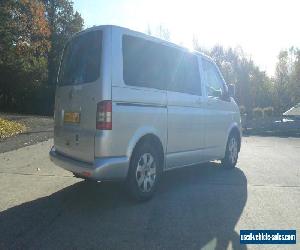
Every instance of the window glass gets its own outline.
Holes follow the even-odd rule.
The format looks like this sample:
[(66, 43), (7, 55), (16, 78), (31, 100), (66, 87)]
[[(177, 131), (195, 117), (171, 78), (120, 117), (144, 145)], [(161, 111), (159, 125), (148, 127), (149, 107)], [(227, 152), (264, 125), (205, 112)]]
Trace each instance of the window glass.
[(99, 78), (100, 72), (101, 53), (102, 43), (102, 31), (92, 31), (74, 38), (68, 43), (65, 49), (62, 61), (58, 80), (60, 85), (73, 85), (91, 82)]
[(163, 46), (160, 45), (147, 40), (126, 35), (123, 38), (123, 76), (124, 82), (128, 85), (132, 85), (137, 86), (154, 88), (161, 89), (165, 89), (165, 85), (164, 58), (164, 53)]
[(125, 35), (122, 42), (123, 56), (123, 77), (125, 84), (130, 85), (160, 89), (167, 89), (174, 91), (187, 93), (201, 95), (201, 85), (197, 57), (194, 55), (184, 52), (180, 50), (140, 38)]
[(216, 67), (213, 63), (208, 61), (204, 59), (203, 61), (202, 59), (203, 65), (203, 70), (204, 74), (205, 84), (206, 91), (208, 96), (219, 97), (221, 97), (223, 94), (224, 88), (224, 84), (222, 78), (221, 78), (219, 73), (216, 68)]
[(201, 84), (199, 71), (197, 58), (195, 55), (184, 52), (174, 49), (173, 53), (171, 53), (170, 60), (170, 66), (168, 71), (170, 72), (169, 90), (173, 91), (186, 93), (198, 95), (201, 95)]
[(168, 48), (168, 59), (166, 63), (166, 64), (168, 75), (167, 80), (168, 78), (168, 90), (172, 91), (183, 92), (184, 92), (183, 84), (185, 76), (184, 66), (184, 62), (183, 57), (184, 59), (184, 54), (182, 51), (174, 49), (175, 48)]

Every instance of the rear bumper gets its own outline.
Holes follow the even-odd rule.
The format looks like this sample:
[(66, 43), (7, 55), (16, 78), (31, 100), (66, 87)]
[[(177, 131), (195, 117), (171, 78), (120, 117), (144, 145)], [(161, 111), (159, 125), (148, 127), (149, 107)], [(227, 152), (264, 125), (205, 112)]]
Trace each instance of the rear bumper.
[(55, 163), (58, 166), (76, 174), (85, 178), (90, 178), (96, 180), (123, 180), (126, 178), (129, 166), (129, 161), (127, 157), (114, 157), (96, 158), (93, 163), (88, 163), (76, 160), (70, 157), (61, 154), (56, 151), (54, 145), (49, 152), (51, 161)]

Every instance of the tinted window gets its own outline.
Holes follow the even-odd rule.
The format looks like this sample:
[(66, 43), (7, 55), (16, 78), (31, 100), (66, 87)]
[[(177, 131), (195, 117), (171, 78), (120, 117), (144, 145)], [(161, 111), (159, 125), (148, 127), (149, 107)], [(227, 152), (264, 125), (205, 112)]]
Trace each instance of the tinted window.
[(173, 50), (169, 58), (170, 62), (168, 71), (170, 75), (170, 79), (168, 82), (168, 89), (171, 91), (181, 92), (190, 94), (201, 95), (201, 85), (197, 58), (195, 55), (180, 51), (173, 49)]
[(154, 88), (161, 89), (165, 89), (165, 80), (163, 47), (158, 44), (142, 39), (130, 36), (123, 36), (123, 78), (126, 84), (131, 85), (137, 86)]
[(197, 58), (196, 56), (177, 49), (173, 48), (143, 39), (130, 36), (123, 36), (123, 77), (126, 84), (130, 85), (160, 89), (165, 89), (167, 88), (173, 91), (182, 92), (201, 95), (201, 86)]
[(59, 76), (59, 85), (73, 85), (91, 82), (97, 80), (100, 74), (101, 51), (102, 45), (102, 31), (93, 31), (76, 37), (71, 40), (65, 48)]
[(206, 60), (203, 60), (203, 70), (204, 74), (205, 84), (206, 91), (208, 96), (218, 97), (222, 96), (224, 89), (224, 84), (222, 79), (216, 67), (213, 63)]

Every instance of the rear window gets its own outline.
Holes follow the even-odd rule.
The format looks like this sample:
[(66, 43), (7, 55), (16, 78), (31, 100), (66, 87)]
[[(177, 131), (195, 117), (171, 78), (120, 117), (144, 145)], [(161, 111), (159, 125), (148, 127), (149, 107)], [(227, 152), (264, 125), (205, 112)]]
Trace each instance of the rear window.
[(101, 50), (102, 46), (102, 31), (92, 31), (76, 37), (69, 42), (65, 48), (58, 79), (59, 85), (75, 85), (92, 82), (98, 79), (100, 75)]
[(125, 84), (129, 85), (152, 88), (165, 90), (166, 89), (173, 91), (199, 95), (201, 95), (201, 85), (197, 57), (190, 53), (185, 52), (181, 50), (143, 39), (131, 36), (124, 35), (122, 44), (123, 54), (123, 77)]

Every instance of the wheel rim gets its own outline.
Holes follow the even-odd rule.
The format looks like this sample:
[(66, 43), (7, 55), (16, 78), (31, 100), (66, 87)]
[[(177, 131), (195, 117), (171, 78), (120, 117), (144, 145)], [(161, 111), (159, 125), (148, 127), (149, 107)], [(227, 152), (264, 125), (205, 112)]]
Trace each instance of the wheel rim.
[(238, 154), (238, 147), (237, 140), (234, 138), (236, 137), (232, 137), (229, 142), (228, 151), (229, 149), (229, 159), (233, 165), (236, 162)]
[(147, 192), (151, 191), (154, 185), (156, 177), (156, 163), (153, 156), (149, 153), (146, 153), (142, 155), (138, 161), (138, 164), (136, 170), (136, 179), (138, 186), (142, 192)]

